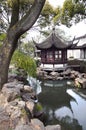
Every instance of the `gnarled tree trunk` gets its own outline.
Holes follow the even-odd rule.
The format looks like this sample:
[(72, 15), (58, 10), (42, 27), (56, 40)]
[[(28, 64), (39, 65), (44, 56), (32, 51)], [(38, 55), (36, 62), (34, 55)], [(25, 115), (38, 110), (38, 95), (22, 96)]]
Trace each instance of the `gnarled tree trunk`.
[[(19, 21), (18, 19), (19, 13), (19, 0), (15, 0), (18, 2), (14, 3), (12, 13), (12, 17), (10, 18), (12, 18), (10, 26), (8, 30), (6, 39), (4, 41), (3, 45), (0, 49), (0, 89), (2, 89), (3, 84), (7, 82), (8, 78), (8, 72), (10, 61), (15, 50), (17, 46), (18, 40), (22, 34), (23, 34), (30, 29), (37, 19), (40, 14), (41, 11), (44, 5), (45, 1), (46, 0), (34, 0), (34, 2), (31, 8), (23, 18)], [(18, 14), (16, 18), (16, 15), (15, 15), (16, 19), (13, 22), (13, 18), (14, 14), (17, 14)]]

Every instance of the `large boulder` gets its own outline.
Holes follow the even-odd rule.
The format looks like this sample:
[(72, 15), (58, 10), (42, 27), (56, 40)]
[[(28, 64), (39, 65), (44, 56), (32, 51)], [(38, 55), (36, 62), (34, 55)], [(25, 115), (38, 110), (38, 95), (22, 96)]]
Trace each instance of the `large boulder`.
[(19, 96), (20, 95), (20, 91), (23, 90), (23, 86), (25, 85), (21, 84), (18, 84), (18, 82), (14, 81), (16, 82), (11, 82), (4, 84), (4, 85), (1, 92), (4, 93), (2, 94), (6, 96), (4, 97), (6, 97), (8, 102), (13, 100)]

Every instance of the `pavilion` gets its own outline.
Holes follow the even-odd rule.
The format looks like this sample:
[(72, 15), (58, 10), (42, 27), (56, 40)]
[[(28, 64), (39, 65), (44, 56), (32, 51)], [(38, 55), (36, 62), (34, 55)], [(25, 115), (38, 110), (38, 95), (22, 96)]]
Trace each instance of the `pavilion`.
[[(80, 47), (78, 46), (77, 48), (78, 41), (79, 43), (78, 38), (76, 41), (75, 38), (73, 38), (73, 40), (68, 41), (64, 39), (56, 33), (55, 29), (53, 29), (49, 36), (42, 42), (40, 43), (38, 43), (34, 41), (35, 45), (38, 51), (39, 49), (40, 51), (41, 63), (41, 67), (42, 67), (47, 70), (48, 68), (48, 70), (51, 69), (65, 69), (67, 66), (67, 60), (68, 62), (67, 55), (67, 50), (81, 49), (82, 51), (83, 52), (86, 52), (84, 51), (83, 50), (82, 48), (84, 48), (80, 46)], [(76, 42), (74, 43), (75, 40)]]

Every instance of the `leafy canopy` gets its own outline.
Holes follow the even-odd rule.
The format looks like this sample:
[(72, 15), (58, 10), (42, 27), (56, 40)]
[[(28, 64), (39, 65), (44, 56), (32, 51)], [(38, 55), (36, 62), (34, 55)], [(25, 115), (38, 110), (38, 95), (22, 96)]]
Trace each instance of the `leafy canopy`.
[(75, 22), (76, 23), (85, 18), (86, 16), (86, 1), (82, 0), (83, 1), (79, 0), (65, 0), (65, 1), (62, 8), (61, 23), (67, 25), (67, 26), (71, 26), (73, 22), (74, 23)]

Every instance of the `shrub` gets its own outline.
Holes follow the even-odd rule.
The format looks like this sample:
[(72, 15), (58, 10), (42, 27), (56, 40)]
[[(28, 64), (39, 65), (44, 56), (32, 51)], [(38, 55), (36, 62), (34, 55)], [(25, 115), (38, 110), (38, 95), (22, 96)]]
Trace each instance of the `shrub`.
[(16, 50), (12, 58), (11, 63), (15, 65), (15, 67), (19, 69), (23, 69), (27, 74), (28, 75), (35, 77), (36, 77), (36, 64), (33, 58), (30, 57), (22, 52), (21, 52), (17, 50), (17, 52)]

